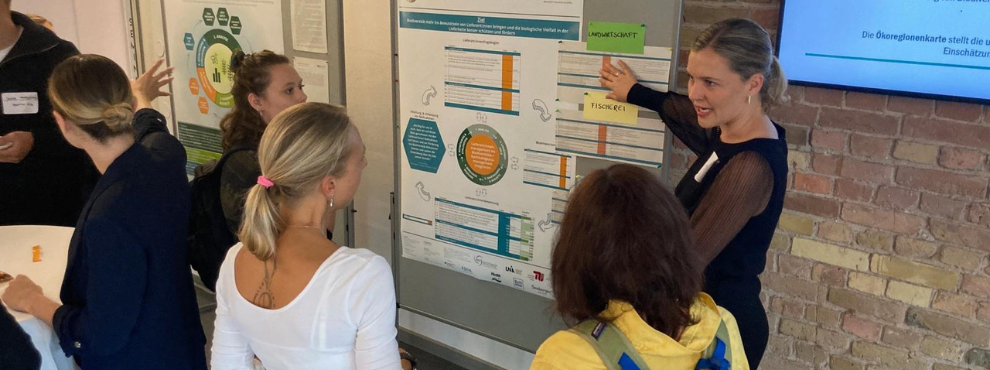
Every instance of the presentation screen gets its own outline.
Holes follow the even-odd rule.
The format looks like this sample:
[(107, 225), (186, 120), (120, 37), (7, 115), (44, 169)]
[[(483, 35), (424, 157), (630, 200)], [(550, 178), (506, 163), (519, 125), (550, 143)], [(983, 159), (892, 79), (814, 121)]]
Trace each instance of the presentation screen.
[(985, 103), (990, 101), (990, 26), (990, 0), (786, 0), (783, 5), (778, 47), (779, 60), (789, 79), (797, 84), (942, 99)]

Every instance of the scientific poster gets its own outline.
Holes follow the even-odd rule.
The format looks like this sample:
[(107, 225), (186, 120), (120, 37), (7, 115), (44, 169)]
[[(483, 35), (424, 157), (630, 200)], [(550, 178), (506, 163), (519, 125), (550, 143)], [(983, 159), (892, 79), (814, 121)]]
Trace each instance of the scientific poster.
[(402, 205), (401, 221), (403, 256), (548, 298), (552, 297), (549, 272), (552, 244), (561, 203), (575, 180), (575, 157), (555, 150), (558, 43), (562, 40), (579, 41), (583, 0), (400, 0), (398, 8)]
[(220, 119), (233, 107), (234, 99), (231, 90), (233, 83), (233, 74), (229, 67), (231, 56), (238, 51), (249, 53), (267, 49), (281, 54), (284, 50), (282, 29), (281, 2), (276, 0), (171, 0), (163, 3), (165, 15), (170, 63), (175, 69), (173, 73), (173, 105), (178, 126), (178, 137), (186, 149), (188, 159), (187, 173), (192, 174), (196, 166), (210, 160), (219, 158), (222, 151), (219, 130)]

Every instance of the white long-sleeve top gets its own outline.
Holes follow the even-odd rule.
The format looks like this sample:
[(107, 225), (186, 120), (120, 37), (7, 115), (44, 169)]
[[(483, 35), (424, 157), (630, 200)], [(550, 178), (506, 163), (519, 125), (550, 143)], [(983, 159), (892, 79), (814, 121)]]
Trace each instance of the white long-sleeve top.
[(397, 330), (395, 326), (396, 304), (392, 275), (388, 264), (383, 258), (366, 249), (340, 248), (324, 261), (302, 292), (291, 302), (282, 308), (271, 310), (258, 307), (243, 297), (237, 290), (234, 278), (234, 258), (243, 246), (239, 243), (230, 249), (222, 265), (216, 287), (217, 305), (211, 364), (213, 370), (253, 370), (253, 359), (256, 355), (268, 370), (299, 369), (401, 369), (396, 338)]

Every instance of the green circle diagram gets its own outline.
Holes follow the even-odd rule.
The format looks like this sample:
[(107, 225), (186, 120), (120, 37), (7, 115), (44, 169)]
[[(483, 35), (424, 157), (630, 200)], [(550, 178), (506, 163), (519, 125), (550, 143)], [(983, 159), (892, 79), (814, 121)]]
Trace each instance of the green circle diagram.
[(472, 182), (484, 186), (489, 186), (497, 183), (504, 177), (508, 167), (508, 151), (504, 140), (496, 130), (489, 126), (481, 124), (475, 124), (465, 129), (460, 135), (457, 142), (456, 151), (457, 161), (464, 175)]
[(219, 107), (228, 108), (233, 107), (234, 101), (231, 91), (233, 84), (233, 75), (229, 68), (231, 56), (242, 48), (233, 35), (222, 29), (212, 29), (204, 34), (198, 42), (196, 52), (196, 64), (197, 74), (201, 85), (208, 98)]

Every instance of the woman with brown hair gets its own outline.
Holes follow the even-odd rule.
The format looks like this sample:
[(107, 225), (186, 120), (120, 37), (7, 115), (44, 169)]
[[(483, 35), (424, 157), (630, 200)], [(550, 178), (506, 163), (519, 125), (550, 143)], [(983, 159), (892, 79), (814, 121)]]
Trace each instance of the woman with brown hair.
[(231, 70), (234, 74), (232, 90), (234, 105), (230, 112), (223, 117), (220, 124), (224, 153), (218, 161), (205, 164), (196, 169), (196, 178), (192, 184), (192, 206), (189, 243), (190, 263), (197, 271), (204, 285), (210, 290), (214, 290), (220, 267), (227, 250), (238, 241), (237, 234), (240, 225), (247, 192), (255, 184), (255, 180), (261, 173), (257, 156), (257, 150), (262, 134), (275, 115), (292, 106), (306, 102), (307, 97), (304, 92), (301, 78), (284, 55), (265, 50), (257, 53), (248, 54), (238, 51), (231, 57)]
[(306, 102), (308, 97), (303, 90), (303, 81), (286, 56), (265, 50), (260, 52), (249, 54), (238, 52), (232, 57), (231, 66), (234, 76), (232, 91), (234, 98), (234, 107), (220, 122), (222, 141), (225, 152), (231, 152), (220, 171), (221, 175), (220, 195), (224, 215), (231, 233), (236, 234), (240, 224), (247, 191), (255, 185), (255, 180), (260, 174), (256, 148), (266, 127), (277, 114), (292, 106)]
[[(733, 316), (717, 306), (707, 294), (701, 293), (703, 265), (694, 246), (689, 222), (676, 198), (651, 174), (643, 168), (622, 164), (590, 173), (571, 193), (552, 256), (551, 267), (556, 310), (569, 323), (578, 325), (570, 330), (557, 332), (540, 346), (531, 369), (612, 369), (616, 364), (600, 355), (600, 348), (609, 348), (603, 337), (592, 340), (580, 328), (588, 323), (615, 327), (630, 345), (625, 351), (630, 357), (641, 356), (641, 366), (656, 369), (695, 369), (699, 361), (713, 356), (705, 351), (720, 339), (724, 345), (723, 356), (736, 369), (749, 369)], [(719, 338), (716, 334), (723, 325), (723, 335)]]
[(761, 283), (757, 276), (765, 269), (767, 252), (782, 210), (787, 180), (787, 148), (784, 129), (768, 118), (769, 109), (786, 99), (787, 80), (773, 52), (769, 36), (761, 26), (747, 19), (729, 19), (714, 24), (699, 35), (691, 49), (687, 65), (688, 79), (688, 95), (654, 91), (638, 83), (632, 71), (622, 62), (619, 69), (606, 64), (601, 71), (600, 83), (611, 90), (609, 98), (632, 103), (658, 112), (670, 131), (699, 157), (677, 186), (675, 193), (689, 214), (698, 250), (706, 266), (704, 290), (737, 317), (751, 367), (757, 368), (767, 345), (769, 329), (765, 310), (760, 299)]

